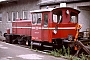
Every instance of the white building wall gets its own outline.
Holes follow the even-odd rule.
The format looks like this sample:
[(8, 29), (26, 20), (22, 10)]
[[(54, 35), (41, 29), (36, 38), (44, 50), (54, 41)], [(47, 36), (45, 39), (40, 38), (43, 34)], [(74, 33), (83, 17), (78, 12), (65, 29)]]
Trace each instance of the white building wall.
[[(13, 3), (9, 4), (8, 3), (3, 5), (4, 6), (0, 8), (0, 12), (2, 12), (2, 22), (0, 22), (0, 31), (2, 31), (2, 35), (4, 33), (6, 33), (7, 28), (10, 28), (11, 31), (9, 32), (12, 32), (12, 28), (11, 30), (12, 24), (12, 12), (18, 12), (18, 17), (21, 18), (23, 17), (23, 11), (29, 11), (37, 9), (39, 9), (39, 6), (37, 4), (41, 1), (37, 0), (20, 0), (19, 2), (12, 4)], [(9, 12), (11, 22), (8, 22), (7, 19), (7, 12)]]
[(82, 24), (82, 29), (79, 31), (86, 31), (87, 28), (90, 28), (90, 2), (81, 2), (79, 3), (75, 3), (67, 4), (68, 7), (71, 7), (79, 10), (80, 12), (78, 19), (79, 24)]
[[(79, 21), (78, 21), (81, 25), (82, 23), (82, 29), (80, 30), (85, 31), (86, 31), (87, 28), (90, 28), (90, 10), (84, 10), (80, 9), (81, 13), (79, 15)], [(83, 6), (82, 8), (84, 8)], [(90, 8), (89, 7), (89, 9), (90, 9)]]

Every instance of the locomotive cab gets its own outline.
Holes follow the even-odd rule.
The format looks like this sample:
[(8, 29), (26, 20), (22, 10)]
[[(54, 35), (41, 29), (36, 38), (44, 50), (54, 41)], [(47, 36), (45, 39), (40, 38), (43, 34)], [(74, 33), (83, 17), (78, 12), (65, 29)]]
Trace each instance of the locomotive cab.
[[(32, 15), (32, 32), (31, 33), (32, 37), (32, 41), (42, 42), (57, 43), (59, 41), (60, 43), (59, 44), (63, 43), (62, 42), (62, 39), (68, 39), (68, 37), (71, 41), (75, 36), (76, 32), (75, 27), (77, 23), (78, 25), (78, 17), (79, 11), (75, 9), (67, 7), (62, 7), (64, 8), (53, 8), (43, 9), (39, 10), (31, 11)], [(55, 42), (56, 40), (57, 42)]]
[(54, 34), (51, 36), (55, 39), (58, 39), (56, 38), (60, 39), (64, 39), (73, 40), (76, 34), (75, 26), (78, 24), (78, 17), (79, 11), (71, 8), (58, 8), (56, 9), (55, 9), (51, 12), (53, 13), (53, 17), (52, 21), (53, 19), (52, 23), (52, 27), (56, 27), (55, 28), (53, 31)]

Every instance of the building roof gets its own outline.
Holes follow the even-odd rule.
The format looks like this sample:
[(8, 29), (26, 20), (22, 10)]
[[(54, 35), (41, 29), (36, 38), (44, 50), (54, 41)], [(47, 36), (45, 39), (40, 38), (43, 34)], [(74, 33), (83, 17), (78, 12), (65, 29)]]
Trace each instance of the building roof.
[(48, 5), (55, 4), (66, 3), (70, 3), (81, 2), (85, 2), (90, 1), (90, 0), (51, 0), (47, 1), (43, 1), (37, 4), (40, 5)]
[(12, 3), (17, 1), (19, 0), (1, 0), (0, 2), (0, 6), (2, 4)]

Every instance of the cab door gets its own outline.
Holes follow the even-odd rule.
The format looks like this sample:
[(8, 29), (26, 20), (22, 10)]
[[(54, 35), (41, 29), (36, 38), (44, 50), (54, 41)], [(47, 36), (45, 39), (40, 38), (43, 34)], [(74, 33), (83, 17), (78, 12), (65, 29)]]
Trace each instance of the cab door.
[(35, 13), (33, 14), (32, 15), (32, 19), (33, 17), (32, 24), (32, 33), (31, 31), (32, 35), (32, 40), (39, 41), (43, 40), (41, 38), (41, 27), (42, 17), (41, 19), (42, 15), (41, 13)]
[(42, 13), (42, 20), (43, 18), (42, 25), (42, 39), (43, 41), (47, 41), (48, 43), (49, 39), (49, 36), (48, 35), (49, 31), (48, 26), (49, 28), (48, 24), (49, 26), (49, 12), (46, 12)]

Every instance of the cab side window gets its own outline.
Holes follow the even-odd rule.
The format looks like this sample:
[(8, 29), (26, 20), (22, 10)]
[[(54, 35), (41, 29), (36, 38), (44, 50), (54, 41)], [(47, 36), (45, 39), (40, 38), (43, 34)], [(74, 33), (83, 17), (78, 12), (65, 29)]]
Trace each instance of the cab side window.
[(44, 26), (48, 26), (48, 14), (44, 14)]
[(37, 24), (41, 24), (42, 16), (42, 14), (40, 13), (36, 14), (38, 15), (37, 22)]
[(76, 13), (72, 12), (70, 14), (70, 22), (75, 23), (79, 22), (78, 21), (78, 15)]
[(53, 12), (53, 22), (56, 23), (61, 23), (62, 21), (62, 11), (58, 10), (60, 11), (57, 11)]
[(32, 23), (35, 24), (41, 24), (42, 16), (42, 14), (40, 13), (33, 13), (32, 16)]

